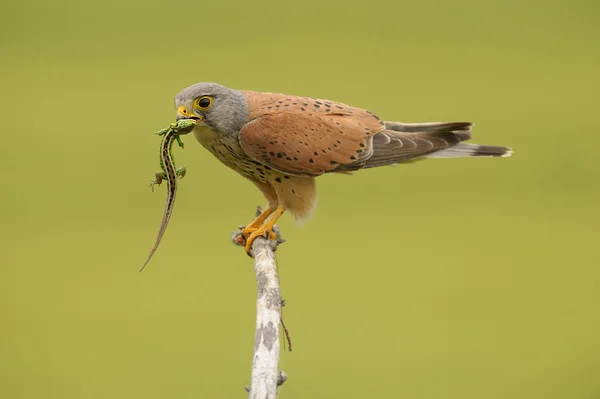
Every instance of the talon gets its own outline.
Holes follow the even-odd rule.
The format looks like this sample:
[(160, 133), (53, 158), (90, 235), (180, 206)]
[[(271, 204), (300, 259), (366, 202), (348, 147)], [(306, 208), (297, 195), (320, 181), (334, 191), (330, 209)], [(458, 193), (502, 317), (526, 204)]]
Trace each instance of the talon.
[(275, 233), (270, 229), (262, 225), (261, 227), (249, 235), (246, 239), (245, 250), (249, 254), (252, 248), (252, 245), (256, 238), (263, 237), (271, 240), (275, 240), (277, 238)]
[(242, 235), (245, 240), (245, 249), (248, 255), (252, 249), (252, 245), (255, 239), (262, 236), (270, 240), (274, 240), (277, 239), (277, 235), (273, 232), (273, 228), (277, 220), (285, 210), (281, 208), (277, 208), (276, 210), (270, 210), (268, 209), (262, 213), (251, 223), (242, 230)]

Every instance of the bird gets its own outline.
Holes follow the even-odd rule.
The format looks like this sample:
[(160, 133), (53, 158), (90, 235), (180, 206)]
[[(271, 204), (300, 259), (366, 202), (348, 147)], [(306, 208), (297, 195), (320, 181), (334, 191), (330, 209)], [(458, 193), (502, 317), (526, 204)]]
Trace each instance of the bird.
[(277, 93), (233, 89), (214, 82), (199, 82), (183, 89), (175, 96), (176, 120), (190, 119), (196, 122), (192, 132), (198, 142), (224, 164), (252, 182), (264, 195), (268, 205), (259, 215), (241, 230), (246, 252), (250, 255), (253, 242), (258, 237), (275, 238), (273, 227), (281, 215), (287, 211), (299, 222), (309, 219), (317, 203), (316, 177), (330, 173), (349, 173), (363, 169), (406, 163), (428, 158), (507, 157), (513, 153), (508, 147), (464, 143), (471, 138), (472, 122), (448, 122), (408, 123), (383, 120), (371, 111), (331, 100)]

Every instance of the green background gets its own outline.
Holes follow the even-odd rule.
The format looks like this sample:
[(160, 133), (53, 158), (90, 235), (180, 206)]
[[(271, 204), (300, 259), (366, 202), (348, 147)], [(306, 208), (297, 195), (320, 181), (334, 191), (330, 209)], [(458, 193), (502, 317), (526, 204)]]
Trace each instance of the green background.
[(598, 119), (600, 8), (598, 1), (347, 1), (86, 1), (3, 1), (0, 10), (0, 123), (2, 127), (0, 257), (0, 398), (239, 398), (249, 381), (253, 345), (256, 289), (251, 259), (230, 243), (230, 232), (252, 218), (255, 206), (264, 202), (255, 187), (222, 165), (188, 135), (185, 150), (175, 149), (179, 164), (188, 168), (167, 233), (153, 261), (143, 273), (138, 272), (155, 238), (167, 193), (164, 186), (152, 193), (148, 185), (158, 167), (159, 138), (152, 133), (174, 121), (173, 96), (184, 87), (200, 81), (215, 81), (231, 87), (314, 96), (369, 108), (388, 121), (475, 121), (473, 142), (511, 146), (514, 158), (439, 160), (319, 178), (319, 206), (311, 221), (299, 228), (288, 214), (279, 222), (287, 241), (278, 254), (287, 321), (295, 349), (282, 355), (282, 366), (291, 378), (280, 391), (280, 398), (600, 398), (600, 301)]

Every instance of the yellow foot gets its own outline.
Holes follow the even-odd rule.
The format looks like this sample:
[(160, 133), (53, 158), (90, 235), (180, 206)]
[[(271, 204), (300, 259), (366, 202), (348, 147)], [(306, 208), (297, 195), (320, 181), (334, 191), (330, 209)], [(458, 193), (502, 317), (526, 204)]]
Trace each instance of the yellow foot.
[(241, 232), (244, 237), (247, 237), (254, 232), (259, 229), (267, 218), (268, 216), (272, 214), (274, 210), (268, 208), (265, 210), (259, 215), (249, 224), (244, 228), (243, 228)]
[[(255, 239), (259, 237), (264, 237), (271, 240), (275, 240), (277, 237), (273, 230), (274, 225), (278, 219), (285, 210), (281, 208), (277, 208), (276, 210), (271, 212), (270, 216), (257, 228), (251, 227), (253, 223), (242, 230), (242, 234), (246, 241), (245, 246), (245, 251), (249, 254), (252, 248), (252, 245)], [(245, 231), (250, 234), (248, 236)]]
[(251, 251), (254, 240), (259, 237), (265, 237), (271, 240), (275, 240), (277, 237), (275, 233), (270, 229), (262, 226), (249, 235), (246, 239), (245, 249), (248, 254)]

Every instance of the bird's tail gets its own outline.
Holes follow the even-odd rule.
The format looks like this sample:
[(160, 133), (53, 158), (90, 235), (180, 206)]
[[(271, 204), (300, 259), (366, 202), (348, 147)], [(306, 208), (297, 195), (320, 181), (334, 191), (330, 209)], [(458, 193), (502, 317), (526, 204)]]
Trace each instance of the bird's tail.
[(472, 157), (508, 157), (512, 155), (512, 151), (510, 148), (499, 146), (484, 145), (467, 143), (460, 143), (448, 148), (436, 151), (432, 153), (425, 155), (426, 158), (449, 158)]
[[(512, 150), (506, 147), (474, 144), (462, 142), (471, 139), (471, 131), (472, 123), (468, 122), (432, 123), (413, 123), (385, 122), (387, 131), (393, 136), (402, 136), (402, 133), (409, 133), (408, 137), (419, 138), (423, 139), (434, 138), (432, 145), (428, 154), (422, 154), (421, 156), (427, 158), (453, 158), (478, 156), (499, 157), (507, 157), (512, 155)], [(397, 132), (400, 134), (396, 135), (392, 132)]]

